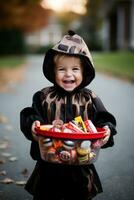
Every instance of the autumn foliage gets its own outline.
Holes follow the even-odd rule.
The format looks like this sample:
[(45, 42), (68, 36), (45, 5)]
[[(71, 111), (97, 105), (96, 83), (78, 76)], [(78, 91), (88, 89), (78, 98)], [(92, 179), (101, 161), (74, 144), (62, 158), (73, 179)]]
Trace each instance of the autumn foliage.
[(47, 25), (48, 17), (50, 13), (50, 10), (47, 10), (41, 7), (40, 2), (40, 0), (11, 0), (9, 1), (1, 1), (0, 4), (0, 29), (11, 28), (15, 28), (20, 30), (24, 32), (29, 32), (40, 29), (46, 25)]
[(32, 32), (41, 29), (41, 28), (46, 26), (48, 22), (48, 18), (50, 13), (50, 10), (45, 10), (47, 9), (42, 8), (40, 4), (41, 0), (12, 0), (8, 1), (0, 1), (0, 55), (9, 55), (16, 54), (14, 55), (23, 54), (27, 52), (27, 51), (24, 37), (25, 33)]

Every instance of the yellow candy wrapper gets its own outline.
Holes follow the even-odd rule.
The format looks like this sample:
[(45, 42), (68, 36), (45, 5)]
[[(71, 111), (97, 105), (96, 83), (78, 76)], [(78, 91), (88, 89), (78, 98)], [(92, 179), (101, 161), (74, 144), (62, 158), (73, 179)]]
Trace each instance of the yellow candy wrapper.
[(74, 120), (80, 129), (84, 131), (85, 132), (87, 132), (86, 125), (85, 127), (84, 121), (83, 121), (81, 116), (79, 116), (74, 119)]

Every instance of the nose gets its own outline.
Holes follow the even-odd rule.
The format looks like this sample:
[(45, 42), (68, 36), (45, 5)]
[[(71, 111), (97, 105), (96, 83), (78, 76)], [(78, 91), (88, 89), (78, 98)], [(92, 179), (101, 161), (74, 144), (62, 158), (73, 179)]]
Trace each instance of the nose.
[(72, 74), (71, 70), (66, 70), (65, 76), (66, 75), (67, 76), (71, 76)]

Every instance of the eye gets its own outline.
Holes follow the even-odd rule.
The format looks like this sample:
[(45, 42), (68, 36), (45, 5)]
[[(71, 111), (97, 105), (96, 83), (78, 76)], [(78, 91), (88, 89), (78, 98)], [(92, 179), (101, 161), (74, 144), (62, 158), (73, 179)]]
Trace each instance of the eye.
[(73, 71), (79, 71), (81, 69), (78, 67), (73, 67)]
[(64, 68), (59, 68), (58, 71), (64, 71)]
[(64, 71), (65, 70), (64, 67), (60, 66), (58, 68), (57, 66), (57, 71)]

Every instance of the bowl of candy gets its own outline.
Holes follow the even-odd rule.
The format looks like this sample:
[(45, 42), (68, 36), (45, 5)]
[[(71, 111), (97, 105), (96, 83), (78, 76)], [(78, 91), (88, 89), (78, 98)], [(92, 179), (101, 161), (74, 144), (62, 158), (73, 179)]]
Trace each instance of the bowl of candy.
[(92, 121), (88, 119), (85, 121), (82, 120), (81, 116), (77, 116), (74, 120), (69, 122), (69, 123), (64, 124), (62, 120), (54, 120), (52, 124), (53, 125), (42, 125), (38, 127), (35, 128), (37, 136), (38, 136), (39, 146), (41, 157), (44, 161), (62, 164), (75, 165), (85, 165), (93, 163), (96, 161), (98, 156), (101, 144), (101, 138), (102, 140), (105, 136), (105, 131), (107, 131), (103, 128), (97, 128), (93, 125)]

